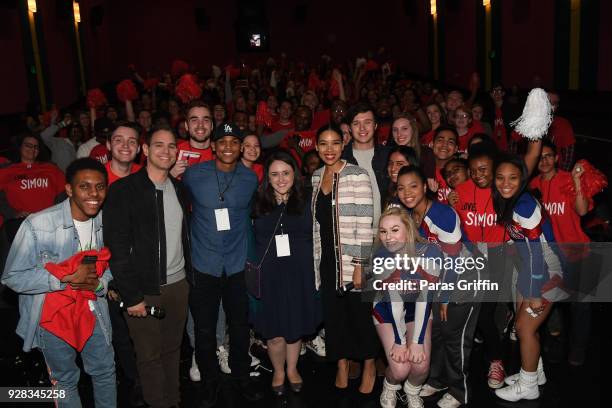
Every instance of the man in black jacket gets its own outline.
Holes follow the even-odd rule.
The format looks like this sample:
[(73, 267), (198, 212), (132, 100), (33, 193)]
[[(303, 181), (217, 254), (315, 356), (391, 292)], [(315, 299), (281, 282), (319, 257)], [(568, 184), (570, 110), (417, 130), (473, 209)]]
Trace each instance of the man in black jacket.
[(349, 124), (352, 140), (344, 149), (342, 157), (350, 163), (360, 166), (368, 172), (371, 180), (374, 199), (374, 213), (373, 226), (377, 226), (382, 209), (383, 203), (388, 191), (389, 179), (387, 171), (387, 164), (389, 153), (389, 147), (376, 144), (375, 136), (375, 132), (377, 128), (377, 123), (373, 108), (368, 104), (360, 102), (350, 108), (347, 114), (347, 123)]
[[(139, 171), (115, 182), (110, 190), (103, 213), (104, 239), (112, 254), (110, 264), (116, 286), (127, 310), (126, 317), (131, 337), (134, 343), (137, 357), (137, 363), (145, 401), (152, 408), (178, 406), (180, 398), (179, 389), (179, 362), (181, 342), (186, 319), (189, 287), (185, 278), (190, 274), (188, 215), (187, 197), (181, 183), (169, 176), (169, 171), (176, 160), (176, 136), (169, 127), (154, 129), (142, 149), (147, 159), (147, 165)], [(165, 308), (166, 316), (162, 320), (147, 315), (147, 305)]]

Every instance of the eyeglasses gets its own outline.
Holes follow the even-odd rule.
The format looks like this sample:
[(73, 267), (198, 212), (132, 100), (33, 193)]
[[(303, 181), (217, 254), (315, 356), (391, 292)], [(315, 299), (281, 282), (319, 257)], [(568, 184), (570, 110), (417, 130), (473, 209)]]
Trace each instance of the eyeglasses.
[(37, 144), (33, 144), (25, 142), (23, 144), (24, 147), (31, 149), (39, 150), (39, 145)]
[(549, 153), (545, 154), (542, 154), (541, 156), (541, 160), (546, 160), (553, 159), (554, 157), (554, 155)]
[(464, 113), (465, 114), (457, 114), (456, 116), (457, 118), (461, 118), (466, 119), (470, 117), (469, 115)]

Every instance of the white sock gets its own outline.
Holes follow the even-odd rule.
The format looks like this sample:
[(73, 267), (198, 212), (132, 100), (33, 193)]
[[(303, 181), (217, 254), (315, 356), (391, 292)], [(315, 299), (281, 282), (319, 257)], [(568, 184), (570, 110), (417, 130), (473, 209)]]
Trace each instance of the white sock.
[(422, 386), (423, 385), (412, 385), (407, 379), (404, 384), (404, 390), (407, 394), (415, 396), (418, 396), (421, 390)]
[(521, 368), (519, 376), (519, 380), (523, 385), (531, 387), (532, 386), (537, 386), (537, 371), (533, 372), (528, 372), (524, 370)]
[(544, 370), (542, 357), (539, 357), (537, 369), (538, 371), (542, 371)]
[(389, 389), (396, 390), (402, 389), (401, 388), (401, 384), (395, 384), (391, 383), (386, 377), (384, 379), (385, 387)]

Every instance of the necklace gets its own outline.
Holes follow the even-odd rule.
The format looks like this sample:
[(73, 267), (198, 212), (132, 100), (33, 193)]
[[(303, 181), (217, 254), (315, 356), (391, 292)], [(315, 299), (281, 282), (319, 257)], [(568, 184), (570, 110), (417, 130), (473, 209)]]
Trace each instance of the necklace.
[(431, 207), (432, 203), (432, 201), (428, 201), (426, 205), (426, 207), (422, 215), (418, 215), (415, 210), (414, 212), (413, 210), (413, 218), (418, 229), (420, 227), (423, 221), (423, 220)]

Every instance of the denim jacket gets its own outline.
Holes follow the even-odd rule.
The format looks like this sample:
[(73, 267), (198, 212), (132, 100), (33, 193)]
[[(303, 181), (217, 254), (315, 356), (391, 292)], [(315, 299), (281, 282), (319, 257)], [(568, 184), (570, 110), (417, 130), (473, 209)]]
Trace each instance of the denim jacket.
[[(16, 332), (24, 341), (23, 349), (27, 352), (38, 346), (38, 331), (42, 307), (47, 293), (63, 290), (67, 286), (47, 271), (44, 267), (47, 262), (59, 263), (69, 258), (79, 251), (79, 241), (72, 217), (69, 198), (61, 203), (27, 217), (17, 232), (9, 253), (1, 282), (19, 294), (19, 309), (20, 317)], [(97, 300), (92, 302), (95, 315), (103, 331), (107, 344), (111, 345), (111, 328), (107, 303), (105, 297), (109, 281), (113, 279), (108, 268), (100, 278), (104, 288), (97, 292)], [(102, 216), (101, 211), (94, 219), (94, 229), (98, 246), (101, 247), (103, 242), (102, 225)]]

